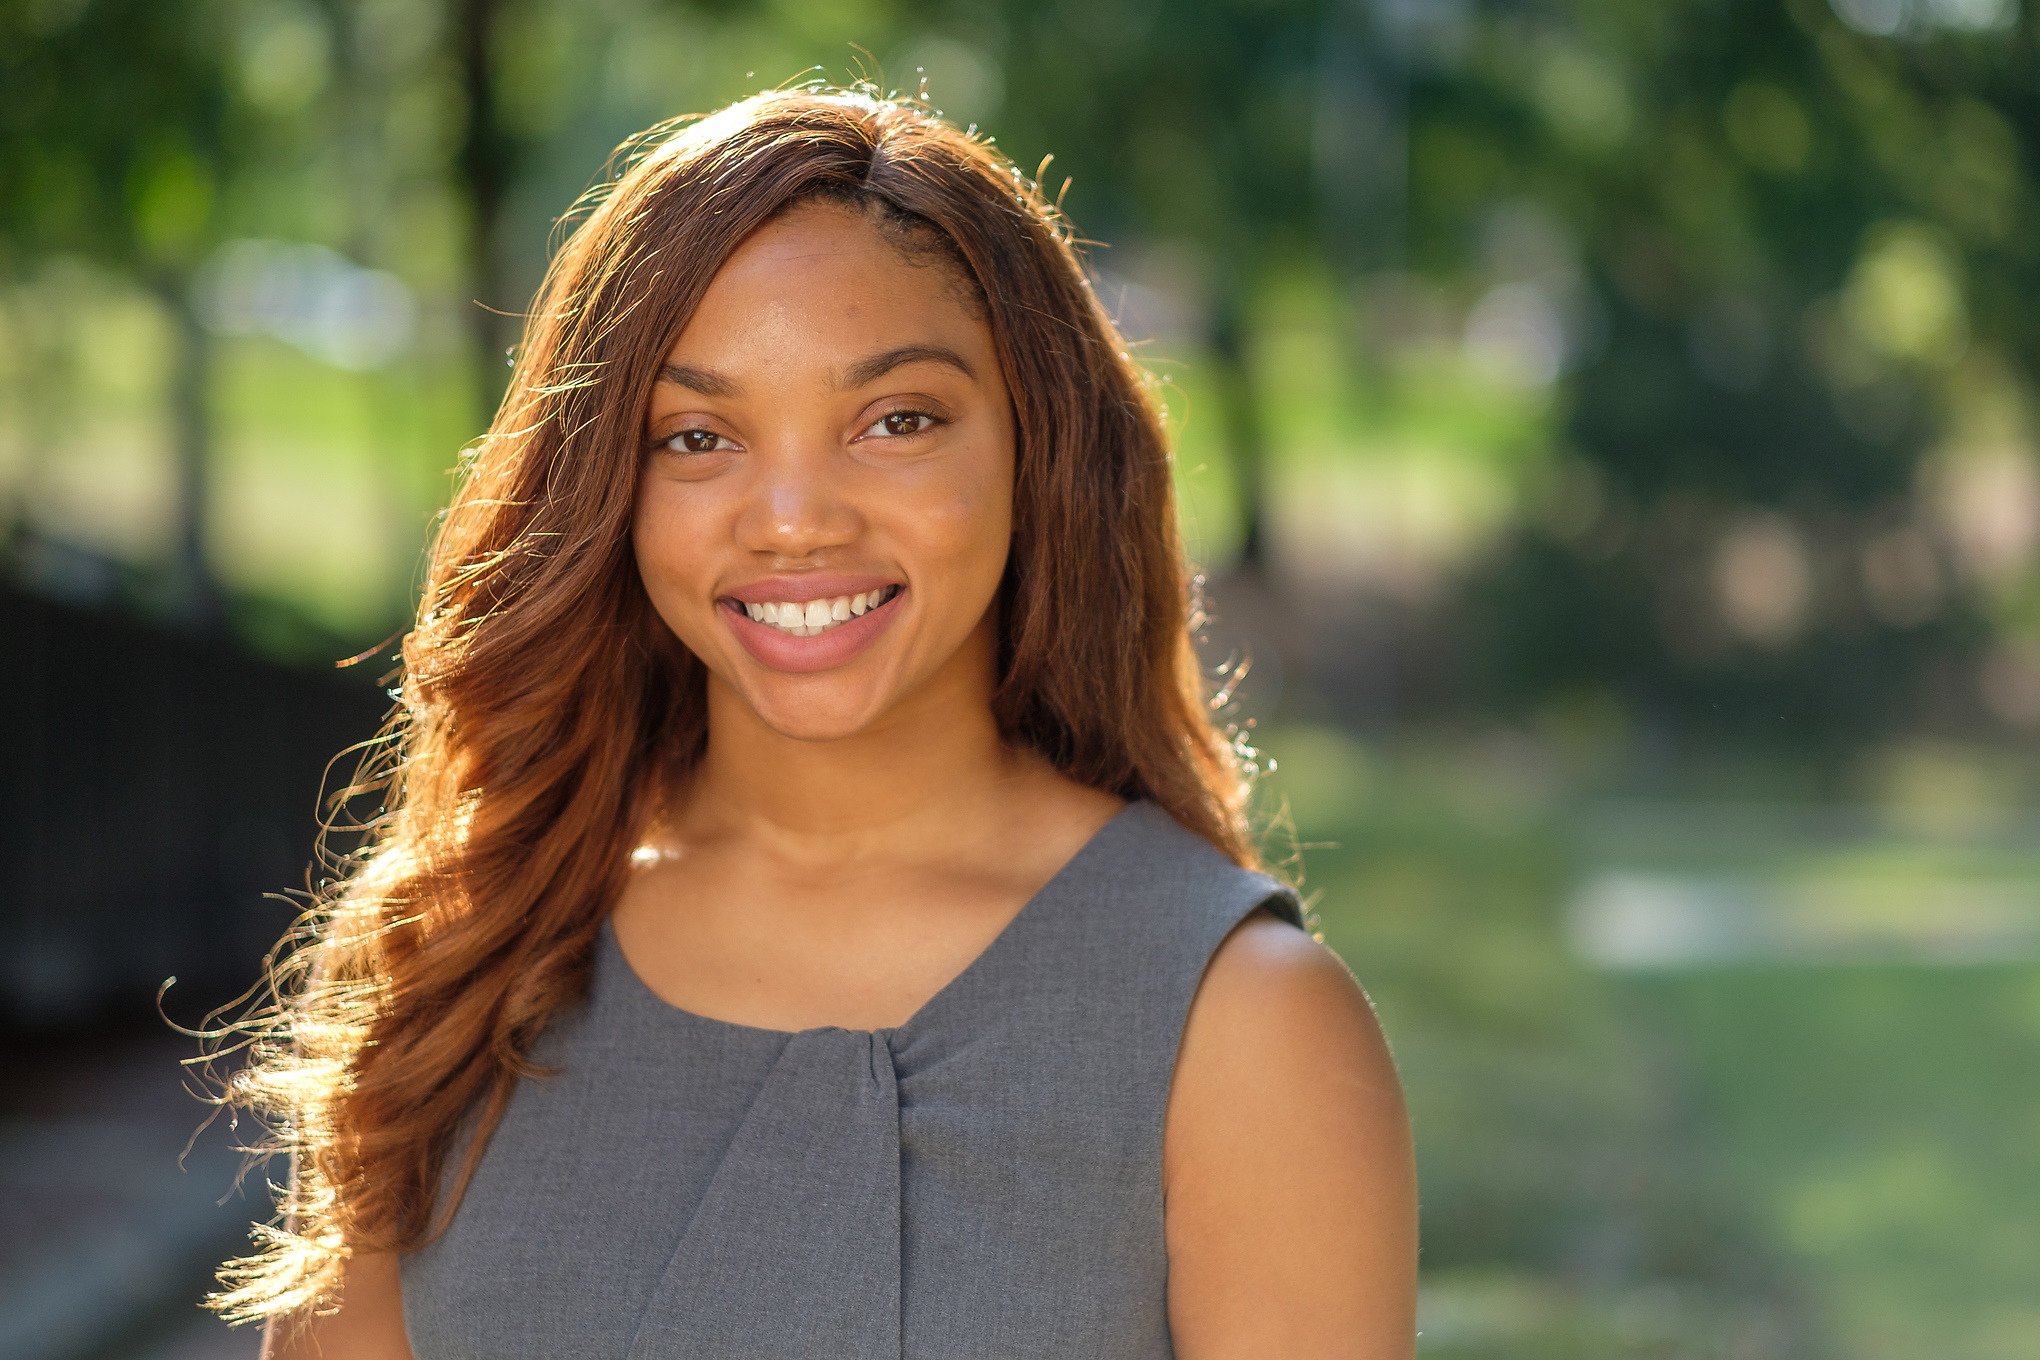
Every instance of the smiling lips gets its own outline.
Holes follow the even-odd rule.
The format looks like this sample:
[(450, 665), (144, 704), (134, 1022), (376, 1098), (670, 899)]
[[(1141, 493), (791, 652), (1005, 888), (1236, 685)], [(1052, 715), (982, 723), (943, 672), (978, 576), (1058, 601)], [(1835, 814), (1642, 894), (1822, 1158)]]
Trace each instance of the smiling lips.
[(737, 601), (752, 620), (766, 624), (797, 638), (817, 636), (890, 601), (902, 588), (896, 584), (867, 592), (804, 602), (776, 602), (752, 603)]
[[(901, 607), (896, 603), (906, 587), (894, 582), (855, 593), (803, 601), (756, 601), (727, 596), (721, 600), (721, 613), (743, 647), (758, 662), (776, 671), (798, 673), (821, 671), (844, 665), (863, 652), (885, 631)], [(743, 594), (765, 593), (761, 590), (746, 589)]]

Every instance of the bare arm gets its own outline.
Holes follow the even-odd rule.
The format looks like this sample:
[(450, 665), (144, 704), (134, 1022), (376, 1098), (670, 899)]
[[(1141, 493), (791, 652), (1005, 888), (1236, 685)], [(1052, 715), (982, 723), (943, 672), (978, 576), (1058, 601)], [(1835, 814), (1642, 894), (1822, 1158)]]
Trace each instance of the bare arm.
[(1416, 1202), (1414, 1159), (1399, 1081), (1369, 1002), (1337, 957), (1290, 926), (1259, 915), (1243, 924), (1219, 949), (1193, 1004), (1169, 1101), (1164, 1151), (1170, 1324), (1181, 1360), (1408, 1360), (1415, 1354)]
[(265, 1331), (261, 1360), (413, 1360), (404, 1324), (398, 1256), (386, 1253), (354, 1256), (348, 1263), (338, 1311), (328, 1315), (270, 1322)]

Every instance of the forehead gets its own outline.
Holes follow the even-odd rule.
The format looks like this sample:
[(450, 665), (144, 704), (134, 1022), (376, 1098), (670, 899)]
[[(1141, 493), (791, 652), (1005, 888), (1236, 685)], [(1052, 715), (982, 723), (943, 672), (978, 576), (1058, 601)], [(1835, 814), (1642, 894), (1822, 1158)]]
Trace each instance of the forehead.
[(672, 349), (673, 355), (756, 350), (789, 343), (863, 345), (873, 342), (923, 339), (990, 345), (990, 334), (954, 261), (941, 251), (917, 248), (854, 207), (824, 202), (798, 205), (767, 222), (743, 242), (718, 271)]

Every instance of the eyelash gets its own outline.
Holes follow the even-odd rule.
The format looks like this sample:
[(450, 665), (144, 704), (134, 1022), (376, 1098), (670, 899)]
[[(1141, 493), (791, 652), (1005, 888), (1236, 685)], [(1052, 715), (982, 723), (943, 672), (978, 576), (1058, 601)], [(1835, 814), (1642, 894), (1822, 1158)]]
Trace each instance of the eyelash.
[(927, 433), (948, 422), (933, 413), (925, 410), (903, 407), (885, 413), (873, 421), (871, 425), (866, 427), (866, 431), (883, 426), (886, 421), (903, 417), (914, 417), (927, 422), (922, 428), (902, 434), (887, 433), (884, 437), (897, 438), (908, 438)]
[[(882, 438), (908, 438), (927, 433), (948, 422), (931, 412), (912, 408), (900, 408), (883, 414), (865, 428), (865, 434), (875, 428), (882, 427), (886, 421), (904, 417), (914, 418), (927, 422), (922, 428), (904, 433), (887, 432)], [(654, 441), (654, 448), (689, 454), (704, 454), (721, 450), (714, 449), (688, 449), (675, 446), (688, 435), (709, 435), (721, 442), (727, 437), (699, 427), (687, 427)]]
[(676, 431), (654, 442), (654, 448), (684, 454), (703, 454), (719, 450), (700, 450), (677, 447), (679, 441), (689, 435), (710, 435), (720, 441), (727, 437), (694, 426)]

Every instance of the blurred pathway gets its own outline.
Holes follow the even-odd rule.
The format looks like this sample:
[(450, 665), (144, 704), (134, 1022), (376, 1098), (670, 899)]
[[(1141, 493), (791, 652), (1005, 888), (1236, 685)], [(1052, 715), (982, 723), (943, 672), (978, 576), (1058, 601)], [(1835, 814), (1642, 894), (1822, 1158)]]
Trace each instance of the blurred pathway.
[(212, 1264), (241, 1248), (258, 1202), (233, 1189), (236, 1138), (223, 1118), (194, 1138), (208, 1110), (183, 1090), (186, 1074), (177, 1061), (195, 1051), (193, 1043), (174, 1035), (144, 1031), (47, 1039), (33, 1035), (11, 1035), (13, 1080), (0, 1108), (0, 1360), (112, 1360), (116, 1357), (252, 1357), (259, 1343), (252, 1332), (230, 1332), (197, 1310)]
[(123, 1353), (132, 1360), (259, 1360), (261, 1333), (252, 1327), (232, 1328), (210, 1317), (200, 1317), (159, 1340), (149, 1342), (137, 1350)]

